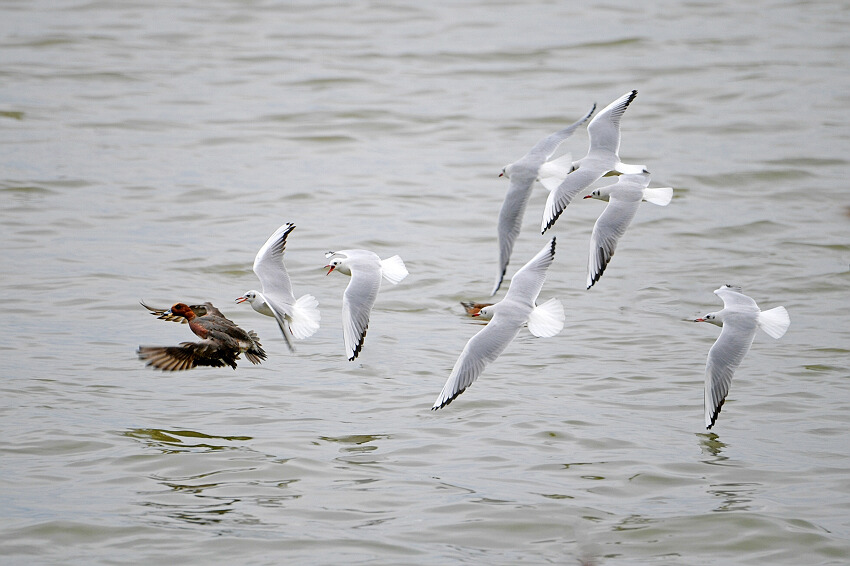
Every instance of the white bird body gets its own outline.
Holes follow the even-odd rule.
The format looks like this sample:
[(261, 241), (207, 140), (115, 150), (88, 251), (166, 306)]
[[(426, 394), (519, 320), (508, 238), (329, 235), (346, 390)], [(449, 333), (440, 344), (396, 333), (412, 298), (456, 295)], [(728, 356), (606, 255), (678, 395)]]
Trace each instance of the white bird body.
[(401, 258), (397, 255), (383, 260), (376, 254), (368, 250), (354, 249), (325, 253), (326, 257), (332, 260), (325, 266), (329, 269), (328, 274), (335, 270), (352, 278), (343, 294), (342, 320), (345, 351), (349, 361), (353, 361), (361, 351), (369, 323), (370, 315), (383, 279), (395, 285), (407, 276), (408, 272)]
[(740, 288), (727, 285), (713, 291), (724, 301), (724, 307), (721, 311), (709, 313), (695, 320), (695, 322), (706, 322), (723, 327), (720, 335), (708, 354), (706, 366), (704, 395), (705, 421), (706, 428), (710, 429), (715, 423), (729, 390), (734, 373), (751, 347), (757, 329), (760, 328), (773, 338), (777, 339), (783, 336), (790, 324), (790, 318), (785, 308), (781, 306), (761, 312), (755, 301), (742, 293)]
[[(515, 241), (520, 232), (523, 216), (531, 193), (531, 189), (536, 179), (541, 178), (545, 179), (561, 177), (570, 170), (562, 157), (550, 162), (548, 161), (562, 142), (569, 138), (575, 130), (591, 116), (595, 109), (595, 103), (590, 111), (583, 117), (569, 126), (542, 139), (536, 144), (519, 160), (504, 167), (500, 175), (510, 179), (510, 185), (499, 213), (498, 228), (499, 250), (499, 267), (494, 288), (491, 295), (495, 295), (502, 283)], [(571, 163), (571, 157), (566, 157)]]
[(584, 198), (592, 198), (609, 202), (595, 224), (591, 235), (587, 274), (587, 289), (591, 287), (600, 279), (613, 255), (620, 237), (624, 234), (637, 212), (641, 201), (647, 201), (664, 207), (671, 201), (673, 189), (668, 187), (658, 188), (647, 188), (651, 178), (647, 172), (639, 174), (624, 174), (618, 177), (615, 183), (596, 189)]
[(257, 313), (275, 318), (289, 348), (293, 350), (292, 338), (303, 339), (312, 335), (318, 330), (321, 318), (317, 300), (312, 295), (306, 294), (296, 300), (293, 293), (291, 282), (283, 261), (287, 236), (295, 229), (295, 224), (287, 223), (278, 228), (267, 240), (257, 253), (253, 266), (253, 270), (262, 284), (262, 291), (250, 290), (235, 300), (239, 303), (247, 301)]
[(605, 107), (591, 120), (587, 127), (590, 143), (586, 156), (573, 163), (571, 169), (565, 177), (550, 176), (544, 183), (550, 191), (544, 211), (540, 232), (545, 233), (555, 222), (566, 207), (578, 193), (588, 187), (608, 173), (614, 171), (623, 174), (635, 174), (648, 172), (644, 165), (634, 165), (622, 163), (619, 158), (620, 134), (620, 119), (627, 108), (637, 95), (637, 90), (632, 90)]
[(562, 330), (565, 318), (563, 306), (556, 298), (539, 305), (535, 303), (544, 283), (547, 270), (554, 258), (556, 238), (552, 238), (537, 255), (517, 271), (503, 300), (495, 304), (483, 307), (479, 312), (480, 316), (493, 318), (488, 324), (468, 341), (455, 364), (450, 375), (432, 408), (436, 410), (448, 405), (477, 379), (487, 365), (499, 356), (518, 334), (523, 325), (527, 324), (530, 332), (535, 336), (544, 337), (554, 336)]

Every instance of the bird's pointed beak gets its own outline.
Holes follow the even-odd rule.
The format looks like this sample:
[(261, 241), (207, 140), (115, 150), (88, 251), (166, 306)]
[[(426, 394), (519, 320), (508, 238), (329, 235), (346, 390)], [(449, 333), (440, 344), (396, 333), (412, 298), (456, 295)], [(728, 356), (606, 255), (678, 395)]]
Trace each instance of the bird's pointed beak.
[(479, 317), (480, 315), (480, 311), (478, 312), (472, 313), (471, 316), (475, 317)]
[(242, 303), (248, 300), (249, 299), (245, 296), (242, 296), (234, 300), (238, 304)]
[(583, 197), (583, 199), (587, 199), (592, 198), (592, 195), (587, 195)]
[(325, 268), (328, 268), (328, 272), (327, 272), (326, 276), (330, 274), (335, 268), (335, 266), (331, 265), (326, 265)]
[(704, 322), (706, 321), (705, 318), (697, 318), (692, 321), (694, 322)]

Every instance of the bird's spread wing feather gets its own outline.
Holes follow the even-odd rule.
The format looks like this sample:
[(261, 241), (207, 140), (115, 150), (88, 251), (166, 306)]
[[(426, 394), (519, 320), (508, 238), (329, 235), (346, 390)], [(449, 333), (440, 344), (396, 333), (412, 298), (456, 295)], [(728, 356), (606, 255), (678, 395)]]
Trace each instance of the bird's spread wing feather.
[(275, 308), (275, 305), (271, 304), (267, 298), (266, 303), (269, 304), (271, 312), (272, 312), (288, 347), (291, 352), (295, 351), (294, 345), (292, 339), (292, 333), (289, 322), (279, 308)]
[(753, 341), (756, 329), (755, 317), (737, 317), (725, 319), (721, 333), (709, 352), (706, 365), (704, 402), (705, 406), (705, 420), (706, 428), (711, 428), (715, 422), (728, 393), (734, 373), (750, 348)]
[(620, 119), (627, 108), (637, 95), (637, 91), (633, 90), (619, 98), (600, 111), (588, 125), (587, 129), (590, 140), (590, 147), (589, 154), (597, 151), (616, 154), (618, 153), (620, 142)]
[(525, 209), (527, 205), (536, 173), (522, 169), (513, 172), (510, 181), (510, 186), (503, 203), (499, 214), (498, 225), (499, 253), (499, 267), (494, 287), (490, 295), (495, 295), (503, 281), (512, 252), (515, 241), (520, 232)]
[[(158, 319), (168, 321), (182, 323), (186, 323), (189, 321), (185, 317), (172, 314), (169, 309), (162, 309), (149, 306), (143, 302), (139, 301), (142, 306), (150, 311), (152, 315), (157, 316)], [(190, 309), (199, 317), (208, 314), (207, 307), (204, 305), (190, 305)]]
[(556, 243), (554, 236), (532, 259), (516, 272), (511, 281), (509, 289), (504, 299), (533, 306), (544, 284), (548, 268), (554, 259)]
[(565, 209), (580, 191), (584, 190), (603, 176), (607, 171), (588, 165), (580, 168), (567, 175), (558, 187), (549, 193), (544, 210), (540, 233), (545, 233), (556, 221)]
[(569, 138), (575, 131), (580, 126), (589, 119), (595, 110), (596, 104), (594, 103), (590, 111), (584, 116), (572, 124), (540, 140), (527, 154), (524, 159), (530, 157), (539, 160), (538, 167), (552, 156), (562, 142)]
[(165, 371), (179, 371), (191, 369), (198, 366), (222, 367), (227, 364), (235, 369), (238, 352), (221, 349), (218, 344), (212, 341), (205, 340), (197, 343), (189, 342), (184, 342), (177, 346), (158, 347), (154, 346), (140, 346), (137, 351), (139, 358), (146, 361), (146, 365)]
[(288, 223), (278, 228), (268, 239), (257, 253), (253, 266), (253, 270), (262, 284), (264, 296), (276, 306), (284, 310), (288, 314), (288, 308), (295, 303), (291, 282), (283, 261), (287, 237), (295, 229), (295, 225)]
[(756, 302), (750, 297), (742, 293), (741, 287), (726, 285), (714, 291), (715, 294), (722, 299), (725, 308), (744, 309), (754, 311), (759, 310)]
[(588, 289), (600, 279), (615, 251), (619, 238), (623, 235), (636, 214), (640, 204), (640, 200), (620, 200), (612, 197), (604, 210), (595, 223), (590, 240), (587, 277), (587, 285)]
[(434, 410), (444, 407), (450, 403), (477, 379), (487, 365), (498, 357), (517, 335), (521, 326), (513, 321), (501, 319), (497, 313), (489, 323), (483, 329), (470, 339), (457, 360), (449, 377), (432, 408)]
[(381, 281), (381, 271), (378, 264), (374, 266), (362, 267), (352, 271), (351, 280), (344, 293), (342, 319), (345, 349), (347, 357), (350, 361), (355, 359), (360, 353), (369, 324), (370, 314), (378, 293)]

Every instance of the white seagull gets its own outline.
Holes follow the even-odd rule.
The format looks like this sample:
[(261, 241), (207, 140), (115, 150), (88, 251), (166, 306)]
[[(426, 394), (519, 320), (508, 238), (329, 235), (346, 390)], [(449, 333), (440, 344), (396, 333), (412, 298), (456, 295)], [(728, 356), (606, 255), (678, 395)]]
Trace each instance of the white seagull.
[(572, 169), (560, 183), (557, 178), (541, 181), (550, 190), (544, 210), (541, 232), (545, 233), (555, 222), (566, 207), (578, 193), (592, 184), (608, 173), (614, 171), (623, 174), (632, 174), (648, 172), (644, 165), (633, 165), (622, 163), (618, 154), (620, 143), (620, 119), (627, 108), (637, 95), (637, 90), (632, 90), (605, 107), (591, 120), (587, 127), (589, 138), (589, 148), (586, 156), (572, 164)]
[(548, 161), (562, 142), (569, 138), (580, 125), (587, 121), (596, 108), (595, 103), (590, 111), (583, 117), (569, 126), (542, 139), (524, 156), (517, 161), (504, 167), (499, 176), (504, 176), (510, 179), (510, 185), (501, 208), (498, 221), (499, 257), (499, 269), (491, 296), (496, 294), (503, 281), (515, 241), (520, 232), (522, 221), (534, 181), (539, 178), (543, 182), (549, 179), (556, 179), (558, 183), (570, 170), (562, 165), (564, 158), (572, 165), (571, 156), (562, 157), (552, 161)]
[(757, 328), (760, 328), (773, 338), (777, 339), (783, 336), (790, 324), (790, 318), (785, 308), (780, 306), (762, 312), (753, 299), (741, 293), (741, 288), (727, 285), (714, 291), (724, 302), (723, 310), (706, 314), (693, 322), (706, 322), (723, 327), (719, 337), (709, 352), (706, 365), (704, 402), (705, 408), (705, 425), (708, 430), (714, 425), (729, 390), (734, 373), (751, 347)]
[(647, 173), (627, 174), (619, 176), (615, 183), (594, 190), (584, 198), (592, 198), (605, 201), (609, 203), (596, 221), (591, 235), (587, 276), (587, 289), (591, 287), (600, 279), (615, 251), (619, 238), (623, 235), (633, 219), (642, 200), (665, 207), (672, 199), (673, 189), (669, 187), (657, 188), (647, 188), (651, 176)]
[(318, 301), (311, 294), (306, 294), (296, 300), (293, 293), (291, 282), (283, 261), (287, 236), (295, 229), (295, 224), (287, 223), (278, 228), (268, 239), (258, 252), (254, 261), (253, 270), (262, 284), (262, 291), (250, 290), (236, 300), (237, 304), (248, 301), (252, 308), (259, 313), (275, 318), (290, 350), (294, 350), (291, 338), (303, 339), (312, 335), (318, 330), (321, 316), (318, 307)]
[(552, 238), (543, 249), (514, 275), (504, 299), (495, 304), (483, 307), (476, 316), (492, 316), (491, 322), (469, 340), (456, 362), (448, 379), (431, 409), (436, 410), (449, 404), (477, 379), (488, 363), (494, 361), (514, 339), (525, 323), (533, 335), (540, 337), (550, 337), (559, 333), (564, 325), (565, 316), (562, 304), (555, 298), (536, 306), (536, 300), (543, 286), (548, 268), (554, 259), (556, 238)]
[(376, 254), (368, 250), (355, 249), (335, 252), (329, 251), (324, 255), (331, 260), (325, 267), (329, 268), (328, 275), (334, 270), (352, 277), (343, 295), (342, 319), (345, 350), (348, 360), (353, 361), (361, 351), (369, 323), (370, 314), (378, 293), (382, 278), (395, 285), (404, 279), (409, 273), (398, 254), (383, 260)]

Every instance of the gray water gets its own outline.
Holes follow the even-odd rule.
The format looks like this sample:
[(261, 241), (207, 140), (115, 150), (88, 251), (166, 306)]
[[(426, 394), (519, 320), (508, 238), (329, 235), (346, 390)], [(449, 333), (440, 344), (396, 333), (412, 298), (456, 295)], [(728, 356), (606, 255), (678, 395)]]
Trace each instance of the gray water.
[[(847, 322), (850, 252), (847, 180), (850, 88), (850, 10), (846, 3), (792, 1), (609, 3), (508, 2), (31, 1), (0, 3), (0, 314), (4, 320), (0, 360), (0, 562), (7, 564), (598, 564), (846, 564), (850, 559), (850, 329)], [(525, 330), (469, 390), (443, 411), (429, 411), (465, 342), (481, 328), (457, 302), (486, 299), (496, 272), (495, 220), (508, 183), (497, 174), (543, 136), (635, 87), (640, 93), (622, 120), (622, 160), (649, 165), (655, 186), (674, 186), (675, 198), (667, 208), (643, 205), (600, 283), (584, 290), (587, 241), (603, 202), (577, 199), (554, 227), (559, 247), (540, 300), (558, 296), (567, 308), (566, 328), (555, 338), (535, 339)], [(194, 338), (186, 326), (156, 321), (138, 301), (159, 305), (210, 300), (241, 326), (257, 331), (270, 356), (264, 364), (166, 374), (146, 368), (133, 353), (139, 344), (173, 344)], [(738, 372), (718, 423), (709, 433), (702, 424), (704, 358), (720, 329), (686, 321), (722, 306), (712, 291), (726, 282), (739, 285), (764, 308), (785, 305), (793, 324), (779, 341), (760, 333)], [(273, 321), (232, 300), (257, 284), (250, 265), (259, 246), (282, 222), (296, 223), (285, 256), (297, 295), (310, 292), (321, 302), (322, 329), (289, 354)], [(323, 274), (324, 251), (357, 247), (404, 258), (411, 275), (399, 285), (382, 287), (362, 354), (353, 364), (344, 359), (339, 308), (347, 277)], [(538, 227), (546, 193), (538, 187), (532, 198), (507, 277), (543, 246)], [(583, 130), (562, 146), (580, 157), (588, 144)]]

